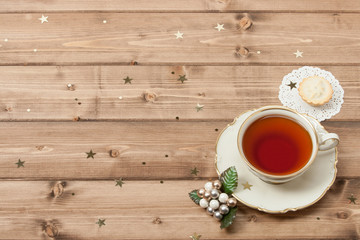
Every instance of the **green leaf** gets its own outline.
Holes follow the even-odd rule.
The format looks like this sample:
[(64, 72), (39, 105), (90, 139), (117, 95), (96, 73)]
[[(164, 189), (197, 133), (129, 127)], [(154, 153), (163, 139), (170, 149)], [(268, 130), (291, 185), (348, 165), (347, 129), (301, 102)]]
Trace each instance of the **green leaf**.
[(201, 199), (197, 194), (197, 190), (194, 190), (190, 192), (189, 195), (189, 197), (192, 199), (190, 200), (194, 201), (198, 206)]
[(235, 167), (233, 166), (231, 167), (230, 167), (223, 172), (220, 177), (220, 180), (222, 184), (222, 191), (228, 194), (232, 194), (237, 187), (238, 185), (238, 175)]
[(234, 219), (235, 219), (237, 210), (237, 207), (233, 207), (235, 208), (230, 209), (229, 213), (223, 217), (223, 220), (222, 218), (220, 228), (223, 229), (228, 227), (232, 224)]

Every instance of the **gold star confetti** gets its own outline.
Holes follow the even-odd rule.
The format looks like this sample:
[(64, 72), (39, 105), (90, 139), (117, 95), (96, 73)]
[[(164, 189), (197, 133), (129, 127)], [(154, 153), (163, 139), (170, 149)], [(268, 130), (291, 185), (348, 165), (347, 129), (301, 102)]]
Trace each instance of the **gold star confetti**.
[(353, 194), (349, 197), (347, 198), (351, 201), (349, 201), (350, 205), (351, 203), (356, 204), (356, 202), (354, 202), (358, 199), (354, 197)]
[(218, 31), (225, 30), (224, 25), (225, 24), (221, 24), (217, 23), (217, 26), (214, 28), (217, 29)]
[(179, 75), (178, 81), (182, 81), (180, 82), (185, 83), (183, 82), (187, 80), (186, 75)]
[(254, 185), (252, 185), (247, 182), (244, 184), (242, 184), (244, 188), (244, 191), (246, 189), (251, 190), (251, 187)]
[(193, 168), (195, 169), (191, 169), (191, 174), (197, 176), (197, 175), (199, 171), (199, 169), (198, 171), (196, 167)]
[(296, 55), (296, 58), (300, 57), (304, 57), (302, 56), (303, 52), (301, 52), (298, 50), (296, 51), (298, 52), (292, 53)]
[(130, 83), (131, 85), (132, 78), (128, 78), (130, 77), (128, 76), (122, 80), (126, 81), (123, 83), (125, 84)]
[(198, 112), (202, 110), (203, 110), (204, 105), (200, 105), (198, 102), (197, 105), (195, 108), (197, 111)]
[(193, 240), (200, 240), (200, 239), (202, 235), (200, 235), (195, 232), (192, 236), (189, 237)]
[(87, 156), (87, 158), (91, 158), (90, 157), (94, 159), (94, 155), (96, 155), (96, 153), (94, 153), (91, 149), (90, 152), (86, 152)]
[(99, 225), (99, 228), (102, 226), (106, 225), (105, 222), (106, 219), (97, 219), (99, 220), (95, 223)]
[(296, 88), (296, 83), (295, 83), (291, 81), (290, 82), (290, 83), (286, 85), (290, 87), (290, 90), (293, 90), (291, 89)]
[(21, 159), (18, 159), (18, 162), (14, 164), (18, 165), (17, 166), (17, 168), (24, 167), (24, 165), (25, 161), (21, 161)]
[(176, 37), (176, 39), (180, 39), (179, 38), (183, 39), (183, 34), (185, 33), (181, 33), (178, 29), (178, 32), (174, 34)]
[(43, 14), (41, 18), (39, 18), (37, 19), (41, 21), (41, 23), (48, 22), (48, 19), (47, 21), (48, 16), (45, 17)]
[(115, 186), (123, 187), (121, 186), (124, 184), (126, 183), (124, 183), (122, 178), (118, 179), (120, 180), (115, 180), (116, 184)]

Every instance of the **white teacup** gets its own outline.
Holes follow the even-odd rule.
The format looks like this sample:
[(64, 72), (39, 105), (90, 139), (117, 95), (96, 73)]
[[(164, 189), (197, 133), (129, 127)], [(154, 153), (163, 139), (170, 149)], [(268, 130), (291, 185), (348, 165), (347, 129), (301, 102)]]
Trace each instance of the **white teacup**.
[[(316, 130), (316, 126), (313, 125), (304, 115), (299, 113), (294, 110), (285, 107), (279, 106), (266, 106), (258, 109), (254, 112), (244, 121), (240, 127), (237, 138), (238, 142), (238, 148), (241, 156), (243, 160), (247, 165), (251, 172), (262, 180), (266, 182), (275, 184), (288, 182), (303, 174), (310, 166), (314, 161), (319, 150), (322, 151), (331, 149), (337, 146), (339, 142), (339, 138), (337, 134), (333, 133), (322, 133)], [(289, 119), (301, 126), (307, 131), (311, 139), (312, 145), (312, 150), (311, 155), (304, 166), (295, 172), (285, 175), (280, 175), (267, 173), (257, 168), (246, 158), (243, 147), (244, 135), (249, 126), (257, 120), (267, 116), (277, 116)], [(314, 120), (316, 124), (320, 125), (315, 119)]]

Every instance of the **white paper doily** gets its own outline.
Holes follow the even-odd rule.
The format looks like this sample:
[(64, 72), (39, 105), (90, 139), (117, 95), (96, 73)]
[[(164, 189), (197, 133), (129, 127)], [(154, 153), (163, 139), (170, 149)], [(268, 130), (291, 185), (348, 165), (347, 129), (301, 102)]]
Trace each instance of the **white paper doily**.
[[(326, 119), (329, 119), (340, 111), (343, 102), (344, 92), (338, 81), (330, 72), (314, 67), (305, 66), (293, 71), (285, 76), (284, 77), (280, 86), (279, 97), (280, 100), (284, 106), (294, 109), (299, 112), (307, 114), (317, 119), (318, 121), (322, 121)], [(305, 78), (315, 75), (322, 77), (328, 80), (332, 87), (334, 92), (332, 97), (329, 102), (321, 106), (314, 107), (310, 105), (303, 101), (298, 92), (299, 83)], [(296, 84), (296, 88), (291, 88), (289, 85), (291, 82)]]

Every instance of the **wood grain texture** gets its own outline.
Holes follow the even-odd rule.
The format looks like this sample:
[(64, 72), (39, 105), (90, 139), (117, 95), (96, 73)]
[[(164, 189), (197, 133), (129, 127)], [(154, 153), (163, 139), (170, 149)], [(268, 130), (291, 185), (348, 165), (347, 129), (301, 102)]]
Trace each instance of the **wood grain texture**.
[[(256, 0), (172, 0), (168, 1), (148, 0), (76, 0), (16, 0), (0, 0), (0, 240), (50, 239), (67, 240), (104, 239), (108, 240), (187, 239), (195, 232), (203, 235), (201, 239), (224, 240), (229, 239), (297, 239), (321, 239), (360, 240), (360, 217), (359, 200), (351, 205), (348, 199), (352, 194), (359, 199), (360, 195), (359, 135), (360, 129), (360, 24), (360, 0)], [(271, 104), (279, 104), (278, 89), (284, 75), (303, 65), (318, 66), (333, 73), (345, 90), (345, 101), (340, 113), (324, 123), (326, 130), (339, 134), (341, 140), (338, 150), (337, 180), (323, 199), (313, 206), (303, 210), (282, 215), (265, 214), (241, 205), (233, 227), (221, 231), (218, 223), (206, 214), (188, 198), (188, 192), (202, 186), (207, 179), (215, 179), (217, 175), (214, 168), (215, 143), (220, 132), (236, 116), (243, 111)], [(240, 29), (239, 20), (246, 15), (253, 21), (252, 27), (245, 31)], [(244, 58), (236, 53), (241, 46), (247, 48), (250, 54)], [(100, 228), (95, 224), (99, 218), (106, 219), (105, 225)], [(175, 39), (174, 35), (178, 30), (184, 33), (184, 39)], [(224, 24), (225, 30), (220, 32), (214, 28), (217, 23)], [(125, 184), (120, 188), (114, 180), (124, 178)], [(38, 19), (43, 15), (48, 16), (48, 22), (42, 24)], [(187, 81), (182, 84), (178, 81), (179, 75), (186, 75)], [(197, 176), (192, 176), (190, 170), (195, 167), (200, 171)], [(304, 52), (301, 59), (292, 54), (298, 50)], [(203, 111), (195, 112), (197, 103), (204, 105)], [(24, 161), (24, 167), (16, 168), (17, 159)], [(93, 159), (85, 157), (90, 150), (96, 153)], [(133, 78), (131, 84), (123, 84), (126, 76)], [(111, 150), (120, 154), (110, 156)], [(129, 65), (136, 60), (137, 66)]]
[[(0, 39), (8, 39), (8, 42), (2, 42), (0, 48), (0, 65), (31, 65), (38, 64), (42, 65), (81, 64), (126, 64), (135, 59), (139, 64), (162, 65), (174, 65), (178, 64), (195, 65), (240, 65), (257, 64), (286, 65), (293, 64), (297, 65), (352, 64), (360, 64), (360, 47), (358, 43), (360, 36), (360, 14), (345, 13), (341, 14), (333, 13), (280, 13), (276, 14), (268, 13), (256, 13), (250, 14), (232, 13), (53, 13), (48, 15), (48, 22), (41, 24), (38, 19), (42, 14), (0, 14), (0, 20), (3, 24)], [(253, 20), (253, 26), (247, 31), (239, 30), (238, 22), (240, 18), (247, 15)], [(240, 46), (247, 47), (250, 51), (248, 57), (236, 56), (236, 49)], [(214, 28), (217, 23), (223, 23), (226, 30), (219, 32)], [(174, 34), (179, 30), (184, 33), (184, 39), (176, 39)], [(304, 52), (303, 58), (297, 58), (292, 54), (298, 50)], [(103, 20), (108, 21), (104, 25)]]
[(183, 11), (209, 12), (220, 11), (225, 12), (242, 11), (292, 11), (296, 12), (298, 11), (321, 12), (327, 11), (342, 12), (347, 11), (351, 12), (360, 11), (360, 5), (359, 1), (353, 0), (341, 0), (343, 1), (331, 0), (320, 1), (304, 0), (300, 1), (296, 0), (275, 0), (271, 1), (265, 0), (259, 0), (255, 1), (247, 0), (176, 0), (169, 1), (147, 0), (134, 0), (130, 1), (122, 0), (113, 1), (95, 0), (80, 0), (76, 1), (68, 0), (53, 0), (50, 2), (46, 2), (30, 0), (19, 0), (15, 1), (9, 0), (1, 0), (2, 6), (0, 12), (24, 12), (47, 11), (45, 12), (60, 11), (129, 11), (133, 12), (148, 11), (167, 12), (171, 11), (178, 12)]
[[(351, 180), (341, 179), (337, 180), (331, 189), (320, 202), (306, 209), (281, 215), (265, 214), (241, 205), (238, 211), (238, 215), (232, 227), (227, 230), (220, 230), (219, 223), (209, 216), (189, 199), (187, 193), (203, 185), (204, 181), (166, 181), (162, 184), (157, 181), (126, 181), (122, 188), (116, 187), (114, 181), (70, 181), (64, 182), (64, 192), (60, 197), (54, 198), (51, 193), (51, 189), (55, 182), (43, 181), (0, 181), (0, 191), (3, 195), (0, 199), (0, 239), (49, 239), (43, 230), (45, 224), (53, 224), (58, 230), (57, 240), (108, 239), (186, 239), (195, 232), (201, 234), (203, 239), (342, 239), (359, 239), (360, 210), (358, 205), (350, 204), (347, 198), (350, 194), (359, 195), (360, 179), (356, 178)], [(105, 220), (105, 225), (100, 228), (94, 223), (100, 218)], [(153, 221), (158, 218), (158, 223)]]
[[(2, 140), (0, 147), (0, 175), (2, 179), (66, 179), (114, 179), (120, 177), (127, 179), (153, 179), (157, 180), (172, 179), (187, 179), (217, 177), (214, 166), (215, 144), (219, 133), (229, 122), (120, 122), (84, 122), (80, 123), (40, 122), (38, 123), (2, 123), (0, 129)], [(329, 122), (324, 125), (329, 132), (335, 132), (340, 135), (341, 142), (339, 148), (338, 177), (355, 177), (359, 175), (360, 167), (358, 163), (360, 144), (357, 140), (360, 127), (360, 122)], [(86, 153), (92, 149), (96, 154), (94, 159), (87, 159)], [(119, 151), (119, 156), (115, 158), (110, 157), (109, 151), (113, 149)], [(196, 166), (200, 171), (197, 177), (192, 175), (190, 170)], [(18, 168), (15, 164), (20, 159), (25, 162), (25, 167)]]
[[(80, 116), (81, 120), (174, 120), (177, 116), (182, 120), (199, 120), (204, 121), (221, 120), (230, 121), (241, 112), (267, 105), (279, 105), (278, 90), (283, 77), (298, 66), (145, 66), (15, 66), (1, 66), (0, 71), (2, 76), (0, 80), (0, 121), (72, 121), (74, 117)], [(360, 66), (319, 66), (323, 69), (330, 71), (340, 82), (345, 91), (345, 100), (340, 113), (334, 116), (331, 120), (360, 120), (360, 87), (358, 79), (360, 72)], [(156, 94), (155, 102), (147, 102), (142, 95), (146, 92)], [(177, 80), (180, 75), (185, 75), (189, 79), (183, 83)], [(203, 111), (197, 112), (195, 108), (198, 102), (204, 106)], [(126, 75), (134, 79), (131, 84), (124, 84)], [(74, 85), (75, 91), (69, 91), (67, 87), (69, 83)], [(6, 112), (5, 108), (12, 108)]]

